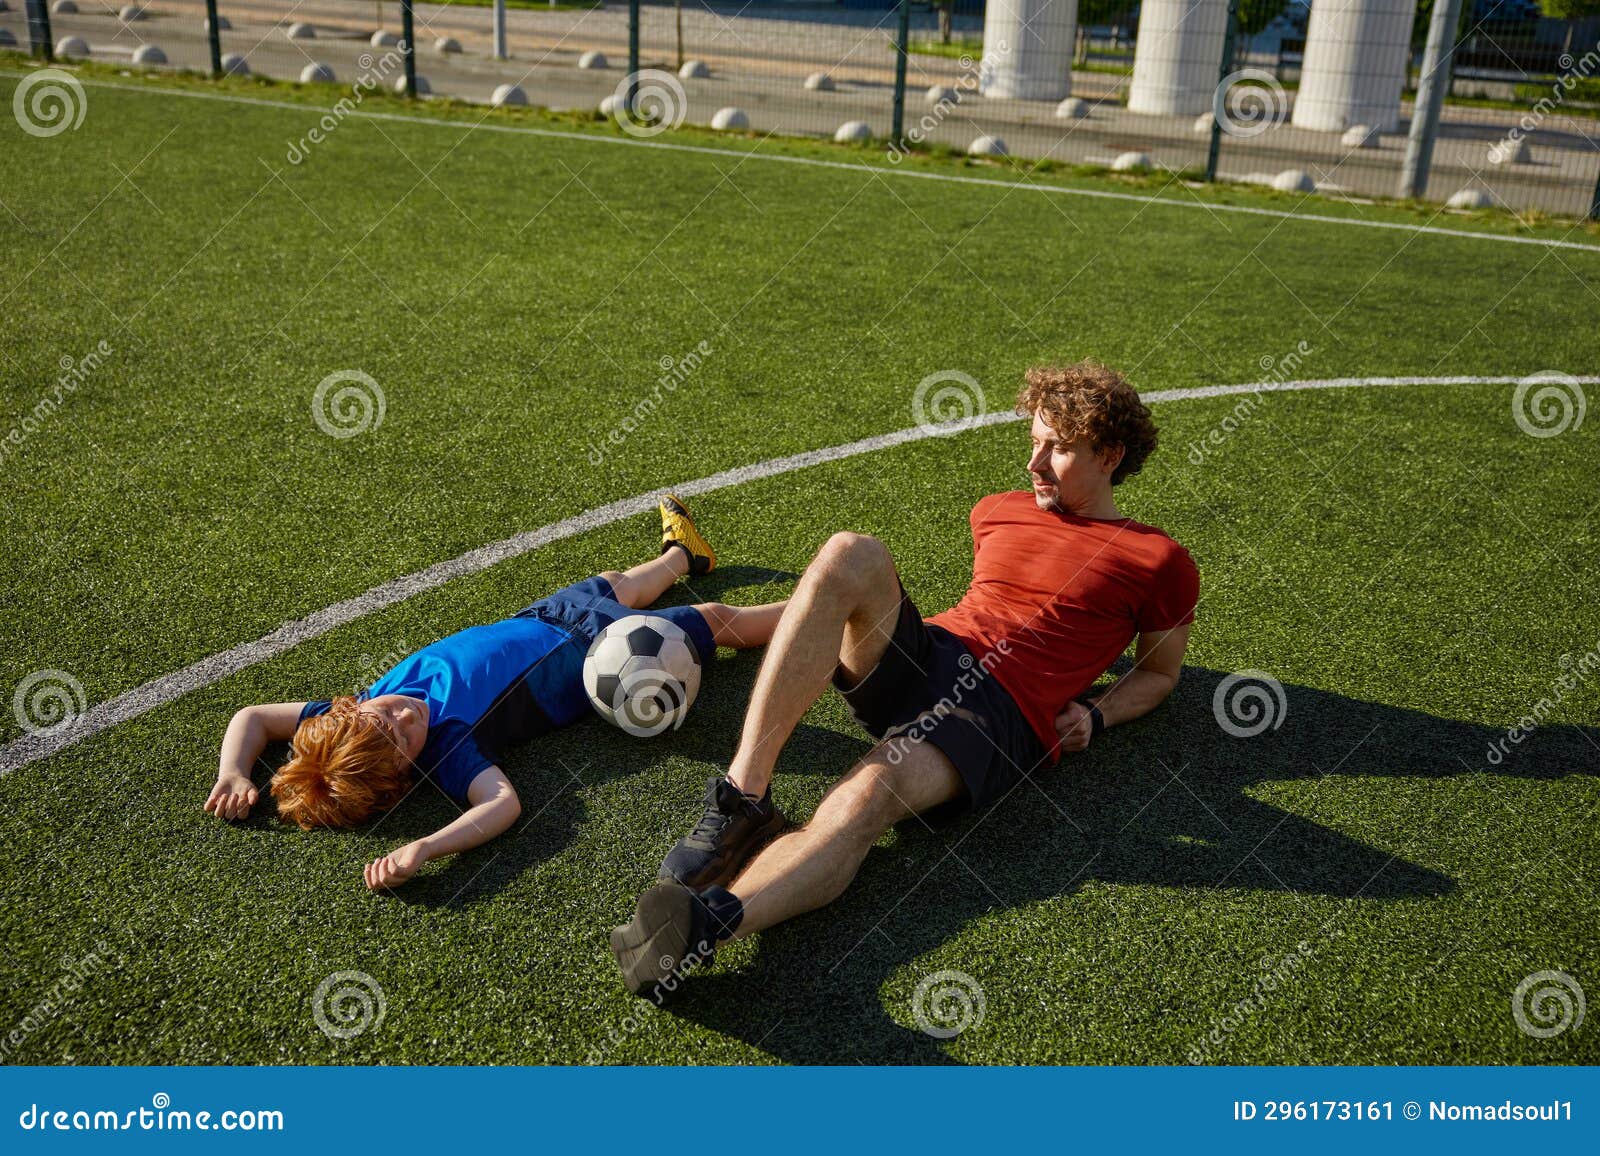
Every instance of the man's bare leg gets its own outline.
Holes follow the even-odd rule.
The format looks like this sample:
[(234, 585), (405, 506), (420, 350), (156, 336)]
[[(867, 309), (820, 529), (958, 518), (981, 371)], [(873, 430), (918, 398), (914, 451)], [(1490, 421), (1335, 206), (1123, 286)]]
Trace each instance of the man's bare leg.
[(609, 941), (628, 990), (659, 1002), (677, 989), (685, 971), (698, 967), (724, 938), (758, 931), (832, 901), (848, 886), (875, 840), (894, 822), (956, 797), (964, 787), (949, 759), (935, 745), (901, 737), (879, 745), (827, 795), (811, 822), (804, 829), (778, 838), (750, 862), (731, 888), (712, 886), (698, 892), (676, 881), (661, 882), (638, 897), (632, 921), (613, 930)]
[(876, 538), (842, 532), (831, 537), (808, 566), (778, 622), (752, 692), (739, 747), (729, 766), (728, 778), (744, 794), (758, 798), (765, 795), (778, 754), (804, 714), (828, 686), (835, 670), (842, 665), (848, 677), (858, 681), (873, 669), (888, 646), (899, 612), (901, 590), (891, 556)]
[(777, 842), (752, 878), (737, 881), (737, 894), (714, 882), (737, 873), (742, 862), (782, 828), (784, 820), (767, 791), (776, 757), (798, 722), (840, 668), (853, 684), (871, 673), (890, 643), (903, 598), (892, 560), (881, 542), (846, 532), (830, 538), (810, 564), (778, 621), (748, 706), (740, 745), (727, 777), (714, 776), (708, 784), (705, 810), (693, 830), (673, 847), (658, 870), (658, 884), (639, 896), (631, 921), (612, 930), (610, 943), (627, 987), (636, 994), (659, 997), (719, 940), (743, 928), (742, 894), (757, 906), (752, 931), (827, 902), (843, 890), (878, 834), (896, 819), (951, 796), (961, 786), (949, 764), (929, 764), (927, 754), (912, 761), (924, 773), (907, 777), (906, 759), (866, 764), (833, 793), (807, 830)]
[(742, 902), (743, 916), (736, 935), (749, 935), (834, 901), (852, 881), (871, 847), (895, 823), (957, 797), (966, 788), (949, 758), (932, 743), (896, 738), (875, 747), (853, 770), (830, 790), (805, 828), (779, 836), (752, 859), (728, 890)]

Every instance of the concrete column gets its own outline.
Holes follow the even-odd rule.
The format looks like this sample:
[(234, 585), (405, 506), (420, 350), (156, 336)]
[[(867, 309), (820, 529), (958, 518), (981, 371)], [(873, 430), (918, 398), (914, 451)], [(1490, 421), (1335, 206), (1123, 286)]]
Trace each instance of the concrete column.
[(1194, 115), (1211, 110), (1226, 32), (1228, 0), (1143, 0), (1136, 43), (1133, 77), (1127, 106), (1130, 111), (1159, 115)]
[(1076, 33), (1077, 0), (988, 0), (984, 29), (984, 50), (979, 91), (982, 96), (1002, 99), (1059, 100), (1070, 95), (1071, 69)]
[(1398, 129), (1399, 107), (1405, 79), (1416, 0), (1315, 0), (1311, 8), (1303, 68), (1291, 120), (1295, 127), (1337, 132), (1357, 124), (1372, 126), (1386, 133)]

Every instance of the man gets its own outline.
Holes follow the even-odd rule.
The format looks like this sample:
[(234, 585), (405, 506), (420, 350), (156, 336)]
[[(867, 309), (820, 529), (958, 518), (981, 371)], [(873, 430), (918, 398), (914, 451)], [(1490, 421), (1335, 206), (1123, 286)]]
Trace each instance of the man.
[[(833, 536), (808, 566), (778, 624), (752, 693), (739, 746), (726, 774), (710, 780), (703, 817), (662, 862), (657, 884), (639, 898), (632, 921), (612, 931), (611, 945), (630, 991), (661, 1001), (688, 969), (708, 961), (720, 940), (756, 932), (828, 903), (843, 893), (875, 841), (894, 824), (916, 814), (935, 824), (987, 809), (1064, 751), (1083, 751), (1101, 730), (1144, 715), (1167, 697), (1179, 678), (1198, 594), (1198, 573), (1187, 551), (1160, 530), (1121, 516), (1113, 488), (1139, 471), (1158, 440), (1149, 412), (1121, 375), (1093, 363), (1029, 370), (1018, 401), (1019, 412), (1032, 417), (1031, 491), (987, 496), (971, 512), (975, 554), (972, 583), (957, 607), (924, 622), (901, 585), (891, 556), (877, 540), (847, 532)], [(831, 680), (878, 743), (826, 796), (808, 825), (775, 838), (786, 822), (771, 800), (769, 784), (777, 756), (798, 722)], [(1091, 696), (1086, 693), (1136, 638), (1134, 668)]]

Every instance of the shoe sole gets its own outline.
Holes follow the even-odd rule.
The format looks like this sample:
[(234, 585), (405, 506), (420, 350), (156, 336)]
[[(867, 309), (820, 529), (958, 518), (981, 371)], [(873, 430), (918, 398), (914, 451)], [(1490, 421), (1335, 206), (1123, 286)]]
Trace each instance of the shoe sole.
[(699, 891), (718, 885), (725, 886), (732, 882), (753, 857), (788, 826), (788, 821), (781, 811), (774, 808), (774, 816), (751, 841), (747, 850), (735, 859), (727, 860), (715, 873), (691, 879), (680, 878), (662, 868), (657, 877), (659, 883), (673, 883)]
[(627, 988), (632, 994), (660, 1002), (665, 992), (675, 989), (682, 976), (682, 968), (691, 936), (693, 895), (688, 889), (675, 884), (654, 886), (639, 897), (633, 919), (627, 924), (614, 928), (610, 934), (610, 944)]

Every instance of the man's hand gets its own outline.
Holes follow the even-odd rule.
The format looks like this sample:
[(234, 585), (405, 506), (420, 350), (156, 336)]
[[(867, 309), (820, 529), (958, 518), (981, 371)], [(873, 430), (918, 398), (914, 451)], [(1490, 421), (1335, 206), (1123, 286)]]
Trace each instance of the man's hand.
[(251, 807), (257, 802), (259, 794), (258, 789), (248, 777), (229, 772), (219, 776), (204, 805), (204, 810), (226, 820), (242, 819), (247, 817)]
[(422, 840), (417, 840), (404, 846), (389, 854), (373, 861), (364, 868), (364, 878), (367, 885), (372, 890), (399, 885), (410, 879), (429, 859)]
[(1092, 717), (1089, 709), (1080, 702), (1070, 701), (1055, 720), (1055, 727), (1060, 739), (1062, 752), (1076, 752), (1085, 750), (1089, 746), (1093, 728)]

